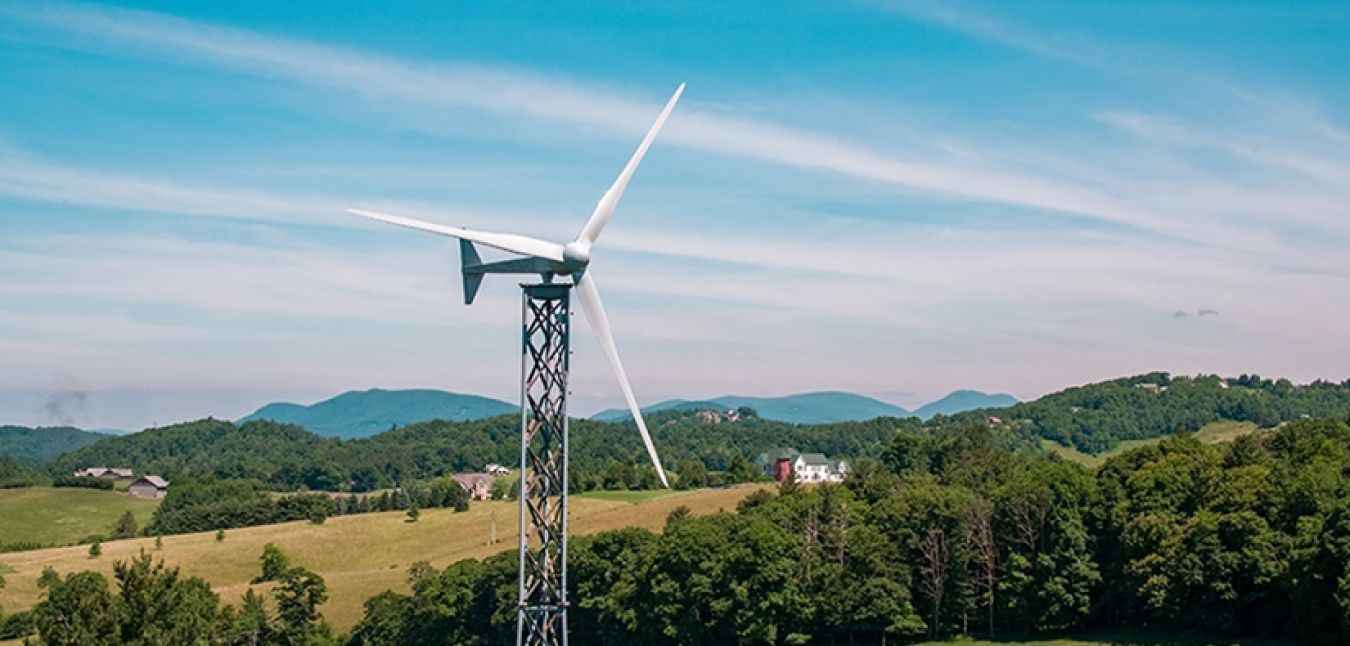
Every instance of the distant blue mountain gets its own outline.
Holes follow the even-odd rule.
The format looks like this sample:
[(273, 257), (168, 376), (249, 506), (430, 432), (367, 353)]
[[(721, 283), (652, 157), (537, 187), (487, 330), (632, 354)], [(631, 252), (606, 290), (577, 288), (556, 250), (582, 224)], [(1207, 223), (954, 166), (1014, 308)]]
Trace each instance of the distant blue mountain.
[[(864, 396), (840, 392), (816, 392), (772, 398), (744, 397), (730, 395), (704, 401), (670, 400), (644, 408), (645, 412), (673, 409), (737, 408), (747, 406), (756, 410), (762, 418), (792, 423), (813, 424), (874, 419), (881, 416), (908, 417), (912, 414), (902, 408)], [(622, 421), (630, 418), (630, 412), (624, 409), (609, 409), (593, 415), (591, 419), (601, 421)]]
[(310, 406), (287, 403), (271, 403), (238, 421), (243, 422), (259, 419), (294, 424), (320, 435), (347, 439), (368, 437), (401, 426), (436, 419), (455, 421), (476, 420), (519, 411), (517, 405), (479, 396), (458, 394), (434, 390), (374, 390), (352, 391)]
[(957, 390), (940, 399), (925, 405), (917, 409), (914, 414), (922, 419), (927, 420), (937, 414), (950, 415), (971, 410), (991, 408), (1001, 408), (1017, 404), (1018, 400), (1010, 395), (1004, 394), (988, 394), (977, 391), (967, 390)]

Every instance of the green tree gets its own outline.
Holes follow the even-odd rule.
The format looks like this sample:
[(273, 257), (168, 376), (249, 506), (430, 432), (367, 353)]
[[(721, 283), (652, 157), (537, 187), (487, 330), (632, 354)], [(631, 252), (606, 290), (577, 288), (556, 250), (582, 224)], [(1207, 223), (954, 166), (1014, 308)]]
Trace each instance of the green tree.
[(241, 601), (241, 609), (234, 626), (230, 631), (235, 635), (246, 635), (253, 639), (248, 643), (271, 644), (277, 641), (272, 619), (266, 607), (266, 599), (250, 588), (245, 593)]
[(421, 514), (420, 510), (416, 503), (412, 503), (406, 513), (408, 520), (408, 522), (415, 523), (419, 521)]
[(68, 574), (64, 579), (49, 567), (45, 569), (37, 584), (44, 592), (44, 599), (34, 607), (35, 620), (42, 643), (48, 646), (121, 646), (119, 626), (122, 610), (120, 602), (110, 591), (107, 579), (98, 572), (77, 572)]
[(758, 481), (763, 478), (763, 472), (752, 462), (741, 455), (734, 455), (726, 469), (728, 481), (732, 483), (746, 483)]
[(155, 561), (149, 553), (142, 551), (138, 557), (114, 563), (114, 575), (119, 584), (121, 644), (128, 646), (208, 646), (219, 629), (219, 598), (205, 581), (195, 577), (181, 579), (178, 568), (167, 568), (162, 561)]
[(678, 489), (696, 489), (708, 486), (708, 471), (703, 462), (696, 460), (680, 460), (676, 466), (677, 481), (676, 485)]
[(94, 559), (99, 558), (102, 554), (101, 541), (96, 539), (91, 544), (88, 551), (89, 558)]
[(259, 559), (260, 565), (260, 575), (252, 580), (253, 584), (280, 580), (290, 569), (289, 559), (274, 543), (266, 543)]
[(115, 540), (136, 537), (138, 534), (138, 527), (134, 515), (129, 509), (119, 519), (114, 525), (111, 531), (111, 538)]
[(318, 612), (318, 606), (326, 602), (328, 598), (326, 585), (322, 577), (303, 568), (290, 569), (281, 579), (274, 593), (277, 604), (277, 632), (280, 643), (291, 645), (317, 645), (329, 643), (332, 639), (331, 628)]

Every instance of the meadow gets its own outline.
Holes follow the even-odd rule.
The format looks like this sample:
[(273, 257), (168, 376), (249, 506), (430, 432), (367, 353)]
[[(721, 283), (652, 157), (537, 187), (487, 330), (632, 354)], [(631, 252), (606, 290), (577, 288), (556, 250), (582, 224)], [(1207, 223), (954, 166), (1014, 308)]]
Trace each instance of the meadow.
[[(1148, 439), (1120, 441), (1113, 449), (1095, 455), (1089, 454), (1072, 447), (1068, 447), (1047, 439), (1039, 440), (1042, 448), (1067, 460), (1095, 469), (1112, 457), (1143, 447), (1159, 443), (1167, 436)], [(1216, 444), (1231, 441), (1239, 436), (1253, 433), (1262, 430), (1250, 422), (1221, 421), (1208, 424), (1195, 433), (1196, 439), (1207, 444)]]
[[(348, 630), (361, 616), (365, 600), (386, 589), (407, 591), (407, 568), (416, 561), (427, 561), (438, 568), (466, 558), (482, 558), (516, 547), (518, 503), (505, 501), (476, 502), (468, 512), (456, 513), (447, 509), (423, 509), (419, 522), (411, 523), (403, 511), (332, 517), (322, 525), (300, 522), (228, 530), (222, 543), (210, 532), (162, 537), (162, 550), (154, 553), (186, 574), (207, 579), (225, 602), (236, 603), (259, 571), (258, 559), (266, 543), (274, 543), (290, 557), (292, 563), (323, 574), (331, 597), (322, 611), (338, 630)], [(659, 531), (671, 511), (683, 504), (697, 516), (722, 510), (734, 512), (738, 502), (759, 486), (662, 493), (640, 496), (579, 495), (572, 498), (569, 528), (575, 536), (626, 527), (641, 527)], [(93, 569), (111, 576), (113, 562), (155, 549), (153, 537), (103, 543), (101, 557), (92, 559), (86, 546), (0, 554), (0, 564), (6, 569), (8, 586), (0, 592), (0, 604), (8, 613), (30, 608), (38, 599), (37, 577), (48, 565), (62, 573)], [(487, 544), (494, 514), (498, 544)], [(261, 592), (272, 584), (253, 586)]]
[[(135, 498), (123, 493), (89, 489), (34, 487), (28, 488), (0, 490), (0, 516), (4, 521), (0, 526), (0, 544), (33, 542), (50, 545), (70, 545), (92, 535), (107, 535), (115, 522), (127, 511), (131, 511), (139, 524), (147, 523), (160, 501)], [(5, 560), (0, 554), (0, 563)]]

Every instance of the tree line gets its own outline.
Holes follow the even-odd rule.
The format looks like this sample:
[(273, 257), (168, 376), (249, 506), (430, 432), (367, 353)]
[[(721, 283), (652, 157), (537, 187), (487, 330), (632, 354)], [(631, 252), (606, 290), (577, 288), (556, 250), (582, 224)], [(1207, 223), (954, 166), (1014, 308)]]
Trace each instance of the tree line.
[(143, 535), (177, 534), (305, 520), (320, 524), (332, 516), (423, 508), (448, 508), (467, 512), (470, 503), (469, 494), (457, 481), (448, 477), (409, 482), (396, 489), (361, 495), (334, 496), (326, 493), (303, 492), (285, 495), (273, 495), (263, 483), (255, 480), (222, 480), (185, 477), (175, 482), (143, 531)]
[(280, 552), (262, 555), (263, 574), (254, 583), (275, 582), (269, 596), (248, 589), (238, 607), (220, 604), (220, 598), (203, 578), (182, 576), (177, 567), (168, 567), (143, 550), (138, 557), (113, 564), (115, 591), (104, 574), (92, 570), (61, 575), (48, 567), (38, 581), (44, 597), (24, 618), (25, 626), (30, 627), (46, 646), (201, 646), (218, 645), (289, 646), (334, 644), (335, 636), (318, 609), (327, 599), (327, 586), (320, 575), (276, 559)]
[[(298, 427), (259, 420), (238, 424), (217, 420), (203, 420), (112, 438), (67, 454), (42, 465), (47, 474), (61, 476), (90, 464), (127, 465), (142, 473), (157, 473), (176, 485), (183, 476), (260, 481), (273, 491), (371, 491), (396, 487), (405, 482), (482, 469), (487, 463), (512, 464), (519, 460), (519, 417), (504, 416), (469, 422), (430, 421), (393, 430), (368, 438), (347, 441), (321, 437)], [(735, 466), (740, 478), (753, 455), (781, 445), (843, 458), (877, 454), (898, 428), (920, 430), (921, 421), (887, 419), (812, 426), (800, 426), (753, 418), (734, 423), (711, 425), (697, 420), (693, 411), (665, 411), (648, 416), (663, 458), (673, 465), (683, 460), (700, 462), (705, 472), (731, 473)], [(646, 455), (632, 421), (622, 424), (575, 420), (571, 424), (571, 472), (576, 491), (598, 488), (644, 488), (657, 481), (655, 472), (642, 470)]]

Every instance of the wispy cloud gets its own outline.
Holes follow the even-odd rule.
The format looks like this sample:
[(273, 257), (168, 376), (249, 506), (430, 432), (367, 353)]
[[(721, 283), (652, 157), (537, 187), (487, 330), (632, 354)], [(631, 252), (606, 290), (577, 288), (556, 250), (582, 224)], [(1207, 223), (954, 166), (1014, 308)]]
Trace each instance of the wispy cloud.
[(978, 38), (994, 42), (1049, 58), (1081, 65), (1096, 66), (1116, 65), (1131, 57), (1133, 49), (1111, 46), (1080, 32), (1045, 32), (1032, 29), (974, 10), (960, 2), (935, 0), (877, 0), (868, 4), (904, 14), (914, 19), (938, 25)]
[[(112, 45), (145, 55), (286, 79), (360, 95), (379, 109), (437, 106), (469, 108), (499, 114), (563, 121), (630, 138), (644, 132), (660, 99), (553, 80), (527, 71), (466, 64), (406, 62), (339, 47), (275, 38), (240, 29), (206, 25), (159, 14), (76, 5), (13, 6), (6, 12), (13, 19), (76, 37), (86, 46)], [(980, 169), (974, 164), (950, 165), (887, 155), (822, 134), (764, 122), (700, 111), (696, 103), (682, 107), (672, 119), (662, 142), (733, 157), (746, 158), (880, 182), (904, 189), (1047, 210), (1198, 240), (1204, 236), (1188, 223), (1138, 208), (1086, 186), (1064, 184), (1014, 172)]]

